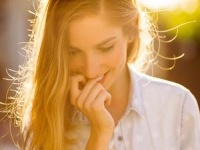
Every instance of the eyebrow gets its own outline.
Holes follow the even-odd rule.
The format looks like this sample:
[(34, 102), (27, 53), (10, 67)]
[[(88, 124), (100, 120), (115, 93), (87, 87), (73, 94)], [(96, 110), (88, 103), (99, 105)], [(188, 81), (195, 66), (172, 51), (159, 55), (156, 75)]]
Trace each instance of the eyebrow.
[(114, 37), (111, 37), (96, 45), (98, 46), (95, 47), (100, 47), (109, 42), (115, 39), (116, 39), (115, 35)]
[[(103, 41), (95, 46), (96, 47), (101, 47), (105, 44), (117, 38), (116, 36), (112, 37), (111, 37)], [(74, 46), (70, 46), (71, 49), (80, 50), (82, 49), (79, 48)]]

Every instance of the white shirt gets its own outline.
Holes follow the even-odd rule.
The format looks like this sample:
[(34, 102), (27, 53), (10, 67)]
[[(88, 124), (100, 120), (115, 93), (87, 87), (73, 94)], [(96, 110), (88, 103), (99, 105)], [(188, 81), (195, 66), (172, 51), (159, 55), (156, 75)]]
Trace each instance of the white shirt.
[[(200, 117), (198, 105), (196, 100), (189, 90), (178, 84), (149, 76), (135, 71), (132, 66), (129, 66), (131, 81), (131, 88), (130, 99), (129, 104), (124, 114), (119, 121), (114, 131), (113, 137), (110, 143), (109, 150), (200, 150)], [(79, 127), (77, 128), (77, 132), (70, 135), (69, 136), (78, 138), (78, 143), (73, 146), (70, 150), (84, 150), (88, 140), (90, 132), (90, 127), (89, 123), (85, 117), (78, 111), (74, 116), (75, 120), (79, 122)]]

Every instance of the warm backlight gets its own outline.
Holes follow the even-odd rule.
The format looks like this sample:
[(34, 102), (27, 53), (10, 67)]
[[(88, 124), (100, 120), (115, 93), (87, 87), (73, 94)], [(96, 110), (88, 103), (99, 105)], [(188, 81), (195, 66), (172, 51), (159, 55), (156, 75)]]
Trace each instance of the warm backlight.
[(198, 5), (199, 1), (197, 0), (140, 0), (143, 5), (150, 9), (156, 10), (159, 9), (159, 10), (162, 9), (175, 9), (179, 8), (184, 10), (184, 11), (192, 13), (194, 11), (195, 11), (199, 4)]

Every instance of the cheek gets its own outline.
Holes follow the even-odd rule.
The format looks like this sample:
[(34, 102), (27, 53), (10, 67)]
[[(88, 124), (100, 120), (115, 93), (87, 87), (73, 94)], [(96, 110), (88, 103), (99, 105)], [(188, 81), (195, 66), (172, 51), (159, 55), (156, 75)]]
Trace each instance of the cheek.
[(112, 60), (112, 66), (115, 67), (119, 65), (123, 65), (126, 61), (127, 53), (127, 48), (125, 44), (124, 44), (117, 46), (115, 51), (112, 55), (111, 57), (113, 57), (109, 60)]
[(79, 71), (80, 65), (81, 67), (81, 59), (75, 58), (71, 58), (69, 62), (69, 68), (71, 72), (78, 73)]

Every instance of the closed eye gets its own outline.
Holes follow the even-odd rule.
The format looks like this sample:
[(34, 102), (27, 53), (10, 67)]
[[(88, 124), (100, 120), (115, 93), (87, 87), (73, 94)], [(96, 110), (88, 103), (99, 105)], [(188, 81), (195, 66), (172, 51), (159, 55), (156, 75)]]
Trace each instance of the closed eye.
[(107, 52), (113, 49), (114, 47), (114, 45), (112, 45), (108, 47), (102, 47), (98, 49), (102, 50), (100, 51)]
[(80, 50), (75, 48), (71, 48), (69, 52), (72, 54), (76, 54), (76, 53), (80, 52)]

